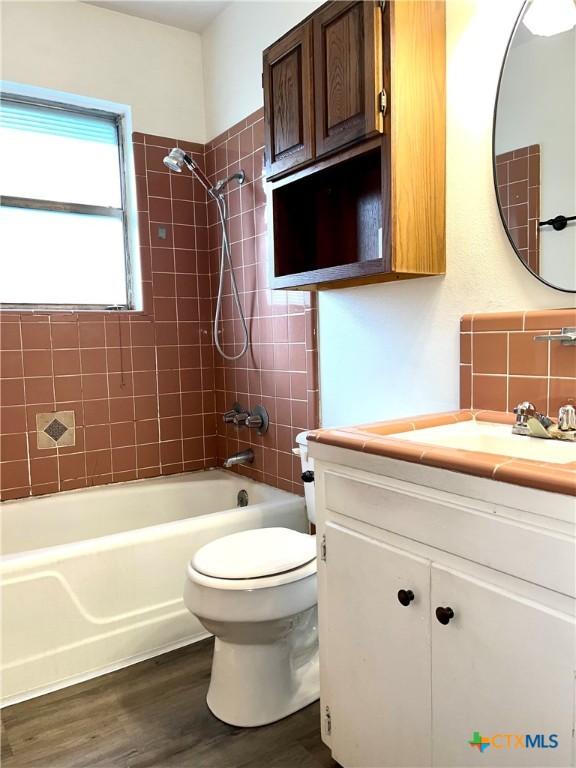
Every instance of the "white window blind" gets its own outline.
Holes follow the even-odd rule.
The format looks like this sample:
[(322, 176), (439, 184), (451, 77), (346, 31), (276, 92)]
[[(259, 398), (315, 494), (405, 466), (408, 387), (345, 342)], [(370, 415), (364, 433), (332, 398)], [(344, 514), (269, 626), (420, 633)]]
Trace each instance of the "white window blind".
[(121, 131), (121, 114), (3, 96), (0, 103), (0, 303), (5, 306), (69, 308), (133, 307), (128, 207), (125, 159)]

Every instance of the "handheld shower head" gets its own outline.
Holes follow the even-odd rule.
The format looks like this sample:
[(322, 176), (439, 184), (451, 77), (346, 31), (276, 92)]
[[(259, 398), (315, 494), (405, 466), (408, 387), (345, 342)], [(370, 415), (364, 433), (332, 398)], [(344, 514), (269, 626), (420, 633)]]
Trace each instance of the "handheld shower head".
[[(193, 161), (188, 157), (184, 151), (178, 148), (173, 148), (167, 156), (163, 160), (166, 167), (173, 172), (181, 173), (185, 163), (189, 168)], [(189, 163), (186, 162), (188, 159)]]
[(173, 148), (167, 156), (163, 160), (166, 167), (173, 172), (181, 173), (185, 165), (197, 178), (208, 193), (212, 190), (212, 185), (195, 161), (183, 150), (179, 148)]
[[(221, 247), (218, 294), (213, 325), (213, 339), (216, 349), (227, 360), (238, 360), (245, 354), (249, 347), (249, 334), (240, 299), (230, 253), (230, 244), (226, 224), (226, 202), (223, 191), (229, 182), (234, 179), (241, 185), (245, 180), (245, 174), (242, 170), (212, 184), (195, 161), (183, 150), (179, 148), (173, 148), (163, 160), (166, 167), (173, 172), (180, 173), (185, 165), (193, 173), (208, 194), (216, 202), (221, 226)], [(242, 349), (238, 354), (230, 355), (224, 352), (219, 339), (224, 278), (226, 266), (230, 269), (233, 299), (236, 304), (243, 330), (244, 339)]]

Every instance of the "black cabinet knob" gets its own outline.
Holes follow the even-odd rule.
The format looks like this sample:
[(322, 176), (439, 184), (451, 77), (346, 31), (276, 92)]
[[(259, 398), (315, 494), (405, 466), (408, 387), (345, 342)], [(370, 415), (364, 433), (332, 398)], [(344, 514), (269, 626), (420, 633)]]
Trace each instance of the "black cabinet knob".
[(453, 609), (449, 607), (437, 607), (435, 612), (437, 620), (443, 625), (447, 625), (454, 616), (455, 615)]
[(412, 590), (406, 590), (402, 589), (397, 592), (398, 601), (404, 606), (409, 606), (414, 599), (415, 598), (414, 594)]
[(301, 475), (301, 478), (302, 482), (307, 483), (314, 482), (314, 472), (310, 470), (306, 470), (308, 471), (304, 471)]

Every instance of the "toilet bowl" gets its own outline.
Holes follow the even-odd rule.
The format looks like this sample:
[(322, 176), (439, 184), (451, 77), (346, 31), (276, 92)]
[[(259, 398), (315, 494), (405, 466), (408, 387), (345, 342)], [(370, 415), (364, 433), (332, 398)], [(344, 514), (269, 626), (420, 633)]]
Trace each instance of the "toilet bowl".
[[(185, 605), (216, 638), (207, 704), (214, 715), (228, 724), (246, 727), (268, 724), (287, 716), (319, 698), (319, 681), (317, 617), (317, 569), (315, 536), (284, 528), (265, 528), (239, 532), (218, 539), (200, 548), (188, 566), (184, 595)], [(305, 434), (297, 436), (305, 447)], [(313, 507), (308, 506), (309, 519), (313, 517)]]

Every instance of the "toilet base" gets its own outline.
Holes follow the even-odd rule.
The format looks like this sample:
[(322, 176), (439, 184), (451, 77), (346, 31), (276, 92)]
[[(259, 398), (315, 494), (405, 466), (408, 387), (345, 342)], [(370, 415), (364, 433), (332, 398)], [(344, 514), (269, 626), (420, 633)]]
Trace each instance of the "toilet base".
[[(256, 727), (277, 721), (301, 709), (319, 698), (319, 669), (317, 623), (317, 610), (315, 606), (301, 614), (268, 624), (264, 633), (262, 624), (255, 633), (255, 627), (248, 624), (227, 634), (226, 639), (216, 636), (210, 686), (207, 695), (207, 706), (216, 717), (231, 725), (243, 727)], [(251, 636), (258, 639), (258, 643), (250, 642)]]

